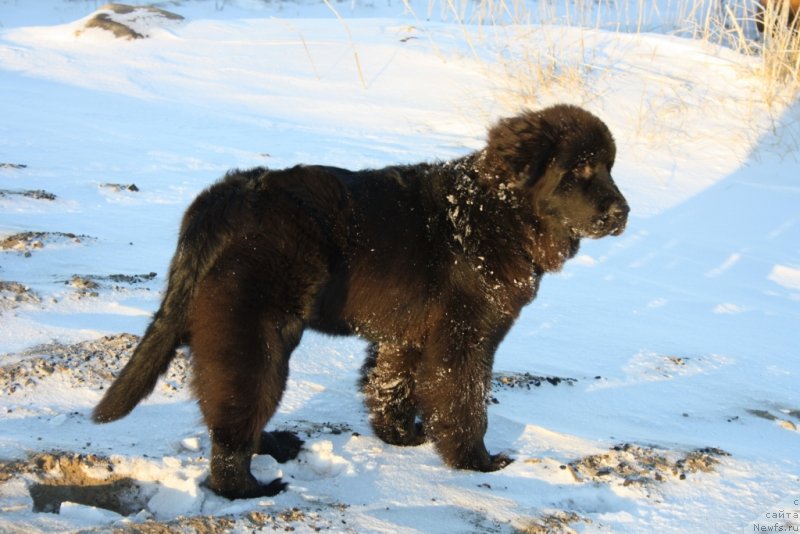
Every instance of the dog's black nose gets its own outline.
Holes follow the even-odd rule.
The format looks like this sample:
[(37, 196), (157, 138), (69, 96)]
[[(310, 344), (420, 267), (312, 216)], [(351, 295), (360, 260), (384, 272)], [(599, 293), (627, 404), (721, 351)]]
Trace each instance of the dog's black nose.
[(606, 219), (611, 227), (611, 235), (620, 235), (624, 230), (627, 224), (627, 219), (630, 209), (627, 203), (623, 201), (614, 201), (607, 211)]
[(627, 217), (630, 211), (629, 205), (625, 202), (615, 201), (609, 208), (607, 212), (608, 218), (621, 221), (627, 220)]

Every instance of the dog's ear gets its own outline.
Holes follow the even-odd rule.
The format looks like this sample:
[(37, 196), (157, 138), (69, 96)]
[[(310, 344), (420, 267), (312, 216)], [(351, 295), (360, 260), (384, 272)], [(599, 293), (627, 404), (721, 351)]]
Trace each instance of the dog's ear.
[(502, 175), (498, 177), (510, 184), (529, 187), (537, 184), (543, 177), (574, 169), (583, 164), (594, 162), (605, 162), (609, 169), (613, 164), (616, 150), (613, 137), (605, 124), (591, 113), (579, 107), (566, 104), (559, 104), (537, 111), (526, 111), (514, 117), (502, 119), (489, 130), (486, 153), (487, 159)]
[(502, 119), (489, 130), (487, 140), (487, 154), (492, 160), (500, 162), (506, 174), (512, 175), (500, 177), (502, 180), (522, 186), (532, 185), (545, 174), (548, 167), (554, 159), (558, 143), (557, 132), (541, 112), (527, 111), (516, 116)]

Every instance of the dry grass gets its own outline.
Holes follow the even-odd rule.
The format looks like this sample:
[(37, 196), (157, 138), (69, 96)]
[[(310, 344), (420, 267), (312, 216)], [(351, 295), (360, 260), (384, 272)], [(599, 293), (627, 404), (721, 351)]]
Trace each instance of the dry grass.
[[(756, 0), (568, 0), (564, 2), (539, 2), (535, 4), (519, 0), (428, 0), (427, 17), (436, 15), (461, 25), (464, 39), (473, 55), (495, 72), (499, 67), (506, 86), (499, 89), (518, 104), (535, 105), (550, 92), (568, 94), (585, 103), (593, 98), (590, 80), (604, 70), (597, 65), (592, 29), (636, 34), (653, 31), (696, 38), (714, 45), (724, 46), (752, 59), (745, 75), (757, 81), (762, 90), (753, 96), (754, 100), (781, 108), (800, 94), (800, 32), (787, 26), (788, 12), (786, 3), (771, 3), (763, 14), (766, 30), (763, 34), (756, 30)], [(564, 28), (583, 30), (577, 40), (564, 41)], [(495, 57), (486, 57), (486, 45), (497, 52)], [(406, 10), (416, 15), (406, 0)]]
[(763, 79), (768, 82), (768, 94), (780, 94), (784, 87), (791, 90), (792, 96), (800, 91), (800, 32), (797, 24), (790, 28), (786, 23), (789, 14), (785, 4), (780, 4), (777, 9), (771, 3), (764, 13), (765, 27), (764, 36), (757, 51), (763, 60), (761, 64), (761, 74)]
[[(709, 102), (698, 102), (698, 97), (714, 79), (697, 79), (688, 84), (674, 79), (655, 98), (643, 89), (638, 116), (631, 116), (638, 138), (663, 135), (668, 129), (659, 118), (662, 112), (674, 118), (674, 111), (698, 105), (714, 105), (717, 113), (736, 113), (746, 121), (768, 117), (776, 127), (783, 110), (800, 94), (800, 33), (786, 26), (787, 14), (781, 3), (770, 5), (764, 14), (765, 26), (772, 30), (760, 34), (756, 28), (756, 0), (564, 0), (533, 2), (526, 0), (428, 0), (426, 13), (418, 14), (410, 0), (403, 0), (406, 11), (419, 22), (414, 26), (430, 42), (431, 48), (447, 62), (452, 53), (466, 53), (483, 65), (488, 79), (494, 83), (496, 97), (489, 107), (515, 111), (522, 107), (538, 108), (556, 101), (591, 107), (595, 101), (603, 99), (609, 86), (604, 77), (624, 74), (625, 66), (615, 67), (609, 60), (609, 55), (620, 57), (615, 49), (614, 32), (633, 38), (640, 34), (655, 33), (693, 38), (708, 43), (711, 56), (716, 46), (734, 51), (749, 60), (731, 62), (742, 74), (737, 78), (749, 86), (748, 97)], [(361, 87), (368, 88), (358, 52), (346, 21), (329, 0), (323, 0), (348, 34)], [(438, 30), (426, 31), (426, 19), (438, 18), (456, 23), (458, 34), (443, 39)], [(658, 84), (665, 82), (665, 76), (655, 71), (644, 74)], [(470, 112), (494, 116), (497, 110), (471, 108)], [(316, 73), (313, 59), (303, 39), (309, 60)], [(457, 47), (448, 51), (446, 42)]]
[[(790, 27), (787, 23), (790, 15), (788, 2), (770, 2), (761, 14), (756, 3), (743, 0), (691, 0), (684, 13), (685, 33), (712, 43), (728, 47), (754, 60), (749, 75), (758, 80), (762, 88), (760, 96), (769, 107), (776, 105), (782, 106), (791, 101), (800, 94), (800, 33), (797, 25)], [(763, 20), (763, 34), (757, 27)]]
[(355, 63), (361, 84), (362, 88), (368, 88), (365, 80), (358, 53), (349, 27), (337, 10), (329, 0), (323, 0), (324, 3), (336, 17), (347, 34), (353, 53)]

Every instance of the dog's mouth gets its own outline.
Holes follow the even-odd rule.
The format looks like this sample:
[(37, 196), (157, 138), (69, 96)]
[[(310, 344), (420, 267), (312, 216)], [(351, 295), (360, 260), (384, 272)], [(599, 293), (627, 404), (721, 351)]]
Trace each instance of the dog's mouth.
[(616, 216), (612, 214), (605, 214), (595, 218), (588, 228), (582, 229), (573, 228), (573, 233), (578, 237), (586, 237), (596, 239), (608, 236), (618, 236), (623, 233), (627, 225), (627, 218), (626, 214), (621, 216)]
[(611, 207), (602, 215), (595, 220), (594, 225), (597, 237), (602, 237), (607, 235), (618, 236), (623, 233), (627, 224), (628, 216), (630, 209), (627, 203), (623, 201), (618, 201), (613, 203)]
[(621, 235), (624, 231), (627, 223), (623, 223), (619, 225), (608, 235), (617, 236)]
[(604, 223), (608, 230), (606, 235), (617, 236), (621, 235), (624, 231), (626, 227), (627, 223), (627, 218), (610, 221)]

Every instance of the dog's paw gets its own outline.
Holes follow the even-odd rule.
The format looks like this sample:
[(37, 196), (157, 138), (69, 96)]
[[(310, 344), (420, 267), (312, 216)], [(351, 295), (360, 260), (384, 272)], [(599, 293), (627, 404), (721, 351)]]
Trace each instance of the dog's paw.
[(283, 492), (288, 488), (288, 483), (283, 482), (281, 478), (277, 478), (267, 484), (259, 484), (259, 488), (255, 490), (256, 495), (244, 497), (240, 498), (265, 497), (271, 497)]
[(288, 488), (288, 483), (284, 482), (281, 478), (277, 478), (266, 484), (260, 482), (250, 475), (248, 484), (242, 485), (245, 487), (227, 488), (223, 489), (214, 487), (210, 480), (206, 480), (202, 485), (208, 488), (216, 494), (229, 500), (258, 498), (275, 496), (284, 491)]
[(493, 455), (491, 457), (490, 469), (486, 471), (496, 471), (504, 468), (510, 464), (515, 460), (504, 453), (499, 454)]
[(381, 426), (372, 421), (373, 430), (378, 438), (388, 444), (398, 446), (417, 446), (426, 442), (426, 437), (422, 423), (416, 422), (411, 428), (404, 428), (393, 425), (387, 425)]
[(513, 462), (513, 459), (503, 453), (493, 455), (487, 455), (466, 468), (472, 470), (484, 472), (493, 472), (504, 468), (508, 465)]
[(504, 453), (494, 455), (490, 455), (486, 450), (482, 443), (470, 454), (464, 454), (454, 461), (446, 461), (450, 466), (460, 469), (484, 472), (492, 472), (502, 469), (514, 461), (513, 459)]
[(258, 449), (256, 454), (266, 454), (271, 456), (280, 463), (284, 463), (297, 457), (301, 450), (304, 443), (295, 433), (287, 431), (274, 431), (270, 432), (262, 431)]

